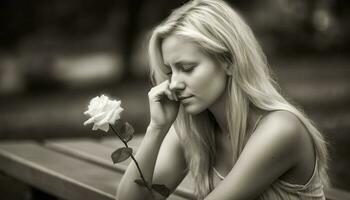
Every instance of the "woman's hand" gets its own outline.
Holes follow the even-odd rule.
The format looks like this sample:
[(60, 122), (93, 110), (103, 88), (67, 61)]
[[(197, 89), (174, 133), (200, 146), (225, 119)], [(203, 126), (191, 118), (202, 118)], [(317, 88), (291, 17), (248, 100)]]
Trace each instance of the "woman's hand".
[(148, 94), (150, 107), (150, 126), (154, 128), (164, 129), (170, 128), (170, 127), (175, 120), (177, 116), (179, 108), (179, 103), (177, 97), (174, 92), (172, 92), (169, 88), (169, 84), (170, 84), (169, 80), (167, 80), (154, 87), (150, 90)]

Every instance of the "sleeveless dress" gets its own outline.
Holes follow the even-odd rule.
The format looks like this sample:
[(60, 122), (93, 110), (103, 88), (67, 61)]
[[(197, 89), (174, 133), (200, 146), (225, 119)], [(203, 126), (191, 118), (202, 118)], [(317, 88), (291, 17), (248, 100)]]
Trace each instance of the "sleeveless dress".
[[(317, 168), (318, 159), (316, 155), (316, 160), (314, 169), (313, 173), (311, 177), (305, 185), (294, 184), (278, 179), (267, 189), (257, 197), (257, 200), (326, 200), (323, 189), (323, 185), (320, 179), (318, 172), (318, 166)], [(224, 178), (213, 166), (213, 177), (215, 174), (218, 179), (223, 180)], [(253, 131), (254, 131), (259, 123), (263, 117), (260, 115), (254, 126)]]

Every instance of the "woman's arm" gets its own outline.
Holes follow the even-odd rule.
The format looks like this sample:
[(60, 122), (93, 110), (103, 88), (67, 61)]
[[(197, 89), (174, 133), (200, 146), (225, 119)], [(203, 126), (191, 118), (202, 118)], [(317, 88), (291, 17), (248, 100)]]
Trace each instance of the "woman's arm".
[[(145, 135), (135, 156), (136, 159), (140, 167), (144, 177), (147, 182), (151, 184), (153, 177), (154, 167), (161, 144), (165, 135), (163, 132), (168, 130), (164, 130), (156, 128), (148, 127)], [(117, 199), (120, 200), (126, 199), (130, 200), (135, 199), (150, 199), (149, 192), (146, 188), (138, 186), (133, 180), (140, 179), (140, 175), (138, 170), (135, 164), (131, 162), (128, 167), (121, 180), (118, 187), (117, 194)]]
[(163, 142), (161, 146), (159, 154), (157, 160), (153, 179), (153, 183), (158, 184), (164, 184), (173, 192), (176, 188), (181, 182), (187, 174), (187, 166), (184, 154), (183, 148), (177, 135), (174, 128), (171, 128), (169, 132)]
[[(164, 139), (164, 140), (156, 136), (160, 130), (149, 128), (135, 156), (138, 162), (146, 180), (150, 183), (163, 184), (167, 186), (172, 192), (182, 180), (186, 174), (186, 164), (181, 145), (173, 128), (172, 127)], [(146, 189), (137, 185), (133, 180), (141, 178), (135, 164), (131, 163), (128, 167), (122, 179), (118, 188), (117, 195), (117, 200), (129, 199), (127, 200), (138, 199), (151, 199), (149, 191)], [(156, 199), (164, 199), (166, 198), (157, 193), (153, 192)]]
[(243, 200), (254, 199), (284, 173), (296, 165), (300, 157), (299, 149), (302, 142), (301, 139), (301, 124), (295, 116), (289, 113), (277, 111), (277, 112), (270, 114), (258, 128), (250, 138), (236, 163), (230, 172), (222, 182), (207, 196), (206, 200)]
[[(175, 137), (176, 135), (174, 131), (168, 132), (178, 113), (179, 103), (175, 95), (169, 88), (169, 79), (152, 88), (148, 93), (150, 108), (150, 124), (147, 129), (145, 136), (141, 144), (135, 157), (138, 162), (144, 176), (144, 177), (148, 183), (152, 183), (153, 178), (153, 174), (155, 174), (156, 181), (164, 181), (164, 183), (156, 183), (159, 184), (164, 184), (171, 189), (175, 188), (176, 183), (180, 180), (185, 167), (181, 165), (183, 158), (181, 158), (180, 147)], [(134, 180), (140, 178), (140, 175), (135, 164), (131, 163), (128, 167), (119, 185), (117, 193), (117, 200), (150, 199), (151, 195), (147, 189), (136, 184)], [(162, 199), (163, 197), (157, 193), (154, 193), (158, 199)], [(163, 180), (160, 176), (166, 175), (168, 179)], [(164, 144), (160, 151), (160, 148), (164, 139)], [(156, 161), (157, 163), (157, 169), (155, 170)], [(160, 154), (157, 161), (158, 153)]]

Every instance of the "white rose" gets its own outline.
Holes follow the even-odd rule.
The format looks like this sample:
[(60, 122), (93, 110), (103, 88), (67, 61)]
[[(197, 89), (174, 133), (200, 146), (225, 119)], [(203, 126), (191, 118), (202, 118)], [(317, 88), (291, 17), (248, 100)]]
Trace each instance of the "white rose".
[(84, 122), (84, 125), (94, 123), (94, 125), (92, 129), (95, 130), (100, 129), (106, 132), (109, 130), (109, 124), (114, 124), (116, 120), (120, 119), (120, 114), (123, 110), (124, 109), (119, 106), (121, 105), (121, 101), (111, 100), (106, 96), (104, 95), (99, 96), (101, 97), (96, 97), (91, 100), (87, 111), (83, 113), (90, 116), (88, 120)]

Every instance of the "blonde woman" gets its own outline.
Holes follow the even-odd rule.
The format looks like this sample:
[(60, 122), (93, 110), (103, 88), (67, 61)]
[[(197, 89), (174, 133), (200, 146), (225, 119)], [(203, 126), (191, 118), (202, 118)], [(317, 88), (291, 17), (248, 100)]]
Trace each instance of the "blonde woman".
[[(143, 140), (136, 155), (146, 179), (150, 182), (164, 184), (173, 191), (188, 172), (193, 178), (196, 198), (208, 200), (229, 200), (262, 199), (274, 200), (285, 199), (324, 199), (323, 186), (327, 184), (327, 152), (326, 145), (322, 136), (305, 114), (290, 103), (280, 94), (270, 74), (266, 59), (250, 28), (228, 4), (220, 0), (200, 0), (189, 2), (177, 9), (162, 23), (154, 29), (149, 46), (149, 54), (151, 70), (151, 76), (154, 86), (149, 92), (150, 122)], [(135, 164), (130, 164), (120, 183), (117, 193), (117, 200), (145, 199), (150, 198), (148, 191), (133, 182), (139, 177)], [(165, 198), (155, 192), (157, 199)]]

